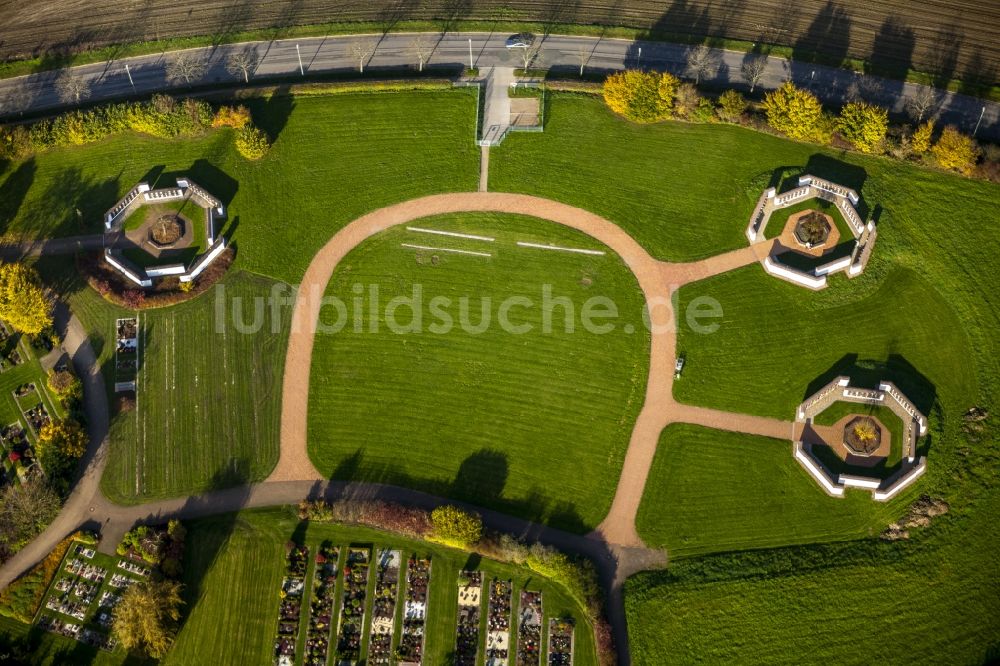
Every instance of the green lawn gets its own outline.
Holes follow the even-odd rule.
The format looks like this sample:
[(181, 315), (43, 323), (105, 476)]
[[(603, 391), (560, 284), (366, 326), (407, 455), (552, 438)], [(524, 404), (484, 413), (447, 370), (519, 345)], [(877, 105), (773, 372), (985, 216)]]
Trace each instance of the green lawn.
[(193, 300), (170, 308), (146, 310), (140, 314), (140, 363), (137, 408), (120, 414), (114, 392), (114, 320), (135, 314), (111, 304), (87, 287), (64, 260), (52, 258), (37, 263), (41, 274), (63, 294), (68, 294), (68, 304), (88, 331), (107, 383), (112, 417), (108, 465), (102, 480), (102, 491), (114, 501), (130, 504), (235, 485), (265, 478), (277, 461), (280, 417), (280, 392), (291, 309), (287, 304), (276, 311), (268, 305), (273, 289), (281, 296), (289, 294), (287, 285), (234, 268), (219, 285)]
[(720, 663), (826, 664), (835, 662), (895, 664), (990, 664), (996, 660), (1000, 630), (1000, 595), (995, 554), (1000, 546), (1000, 493), (993, 489), (972, 511), (941, 517), (913, 541), (893, 544), (875, 542), (739, 554), (675, 562), (666, 573), (650, 572), (631, 578), (625, 587), (632, 662), (638, 666), (699, 662)]
[[(497, 238), (489, 243), (415, 233), (400, 226), (375, 236), (350, 253), (336, 271), (326, 294), (351, 304), (359, 284), (367, 295), (377, 285), (382, 304), (397, 296), (411, 296), (414, 284), (423, 289), (423, 334), (400, 334), (389, 331), (384, 309), (379, 312), (379, 332), (355, 332), (353, 322), (335, 335), (318, 334), (314, 350), (309, 409), (309, 453), (320, 472), (331, 477), (391, 482), (456, 497), (578, 531), (589, 530), (603, 518), (610, 504), (634, 421), (641, 406), (648, 368), (649, 336), (641, 322), (642, 295), (633, 276), (616, 255), (592, 256), (517, 247), (516, 240), (580, 248), (606, 249), (588, 236), (544, 221), (516, 216), (468, 214), (423, 219), (415, 225)], [(620, 313), (610, 334), (584, 331), (580, 318), (585, 301), (595, 296), (610, 297)], [(568, 297), (576, 310), (575, 331), (566, 331), (562, 306), (553, 307), (551, 333), (544, 333), (543, 291), (549, 284), (553, 298)], [(497, 322), (502, 301), (510, 297), (531, 298), (535, 307), (511, 309), (511, 324), (534, 326), (525, 334), (506, 333)], [(493, 322), (484, 333), (468, 333), (460, 324), (459, 299), (469, 297), (470, 324), (479, 324), (484, 299), (492, 299)], [(446, 309), (456, 323), (450, 333), (433, 334), (439, 320), (429, 301), (440, 295), (454, 300)], [(426, 252), (401, 247), (401, 243), (489, 252), (488, 257)], [(329, 326), (338, 315), (328, 307), (321, 322)], [(405, 308), (395, 318), (403, 326), (412, 320)]]
[(515, 599), (522, 587), (543, 591), (545, 616), (573, 615), (577, 621), (575, 665), (587, 666), (596, 664), (593, 636), (580, 607), (568, 597), (561, 587), (524, 569), (472, 556), (466, 553), (373, 530), (329, 524), (300, 523), (290, 509), (273, 509), (224, 515), (192, 522), (189, 530), (184, 579), (188, 612), (175, 645), (163, 664), (270, 664), (278, 610), (278, 592), (284, 567), (285, 543), (294, 536), (311, 547), (310, 561), (321, 541), (328, 540), (335, 545), (362, 543), (401, 549), (404, 560), (411, 554), (432, 556), (425, 653), (426, 664), (444, 664), (454, 648), (457, 605), (457, 576), (460, 569), (469, 566), (483, 570), (486, 581), (495, 576), (513, 579)]
[(666, 548), (672, 560), (709, 553), (851, 539), (877, 534), (913, 499), (911, 492), (889, 504), (873, 502), (868, 491), (849, 491), (844, 498), (830, 498), (792, 456), (791, 442), (679, 424), (664, 429), (652, 466), (637, 519), (637, 530), (648, 545)]
[(154, 186), (170, 186), (177, 175), (187, 175), (228, 205), (228, 221), (223, 231), (239, 249), (238, 265), (290, 283), (297, 283), (316, 250), (347, 222), (373, 209), (430, 193), (475, 190), (478, 182), (479, 152), (474, 143), (475, 95), (468, 90), (322, 95), (301, 97), (281, 96), (248, 101), (256, 123), (276, 140), (265, 159), (249, 163), (235, 152), (231, 130), (212, 131), (197, 139), (165, 140), (129, 134), (81, 147), (52, 149), (19, 164), (0, 166), (0, 235), (34, 237), (100, 232), (104, 212), (134, 184), (144, 179)]

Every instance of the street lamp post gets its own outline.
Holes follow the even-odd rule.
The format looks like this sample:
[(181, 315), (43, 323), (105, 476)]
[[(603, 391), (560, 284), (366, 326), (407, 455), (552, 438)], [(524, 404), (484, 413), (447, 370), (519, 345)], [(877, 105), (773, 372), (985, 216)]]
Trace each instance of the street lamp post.
[(973, 133), (973, 137), (975, 137), (978, 131), (978, 129), (985, 113), (986, 108), (987, 107), (983, 106), (981, 112), (979, 119), (978, 119)]
[(130, 71), (129, 66), (126, 62), (125, 67), (125, 69), (131, 85), (133, 89), (134, 92), (136, 92), (135, 86)]
[(304, 78), (304, 71), (299, 45), (298, 43), (295, 45), (297, 54), (299, 67), (300, 69), (300, 73)]
[(472, 48), (472, 39), (470, 38), (468, 39), (469, 55), (469, 68), (470, 70), (474, 69), (473, 55)]

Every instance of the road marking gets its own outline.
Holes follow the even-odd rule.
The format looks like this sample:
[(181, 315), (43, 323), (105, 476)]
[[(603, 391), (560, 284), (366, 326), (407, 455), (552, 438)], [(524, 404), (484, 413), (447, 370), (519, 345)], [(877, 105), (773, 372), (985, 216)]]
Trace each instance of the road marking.
[(418, 227), (411, 227), (409, 226), (405, 228), (409, 231), (453, 237), (488, 242), (494, 242), (496, 238), (482, 236), (437, 230)]
[(551, 250), (576, 253), (600, 256), (606, 255), (604, 251), (594, 250), (579, 248), (570, 248), (552, 245), (539, 244), (519, 241), (516, 244), (521, 247)]
[(464, 250), (449, 248), (442, 248), (419, 245), (405, 243), (401, 243), (402, 247), (413, 249), (454, 253), (485, 257), (492, 257), (492, 253), (479, 252)]

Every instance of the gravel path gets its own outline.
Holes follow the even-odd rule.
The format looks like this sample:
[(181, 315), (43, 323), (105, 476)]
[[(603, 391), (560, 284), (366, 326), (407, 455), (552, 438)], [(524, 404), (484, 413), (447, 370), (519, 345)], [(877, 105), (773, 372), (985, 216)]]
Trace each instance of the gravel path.
[[(588, 211), (551, 200), (520, 194), (476, 192), (432, 195), (369, 212), (341, 229), (314, 257), (301, 282), (292, 318), (283, 383), (279, 463), (265, 482), (205, 494), (125, 507), (107, 501), (98, 486), (106, 463), (109, 417), (106, 391), (94, 351), (80, 322), (61, 304), (56, 311), (56, 325), (63, 333), (65, 347), (83, 384), (91, 440), (78, 481), (57, 519), (39, 536), (0, 567), (0, 590), (48, 554), (61, 539), (78, 528), (101, 530), (101, 549), (111, 551), (125, 532), (137, 523), (158, 523), (170, 518), (189, 519), (250, 508), (292, 504), (307, 498), (370, 497), (430, 508), (452, 500), (393, 486), (325, 480), (313, 466), (307, 452), (309, 379), (314, 336), (323, 294), (339, 261), (353, 248), (380, 231), (427, 216), (460, 212), (497, 212), (530, 215), (582, 231), (613, 249), (633, 272), (650, 308), (651, 329), (650, 366), (645, 402), (634, 427), (611, 510), (596, 531), (581, 537), (476, 506), (487, 526), (587, 556), (595, 562), (608, 598), (608, 610), (622, 664), (630, 663), (622, 593), (623, 582), (635, 572), (666, 565), (666, 553), (647, 548), (635, 531), (635, 518), (662, 428), (671, 423), (679, 422), (785, 439), (798, 434), (794, 423), (679, 404), (672, 397), (676, 334), (671, 297), (679, 286), (761, 261), (771, 248), (772, 242), (761, 243), (696, 262), (673, 264), (654, 259), (619, 226)], [(31, 245), (31, 253), (64, 254), (80, 246), (78, 238)]]

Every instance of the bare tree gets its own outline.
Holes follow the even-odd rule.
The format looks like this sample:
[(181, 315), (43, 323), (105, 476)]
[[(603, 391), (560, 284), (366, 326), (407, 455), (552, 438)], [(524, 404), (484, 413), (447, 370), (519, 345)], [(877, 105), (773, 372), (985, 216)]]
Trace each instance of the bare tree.
[(581, 44), (578, 48), (575, 53), (579, 66), (579, 76), (582, 78), (584, 74), (584, 69), (590, 60), (592, 55), (592, 51), (587, 45)]
[(359, 72), (363, 74), (365, 64), (375, 53), (377, 46), (377, 42), (370, 40), (363, 40), (358, 42), (353, 43), (350, 48), (350, 52), (355, 60), (358, 62)]
[(90, 85), (88, 81), (67, 71), (58, 77), (55, 83), (55, 88), (60, 100), (65, 103), (79, 103), (89, 97), (91, 93)]
[(256, 51), (252, 49), (245, 49), (231, 55), (228, 59), (226, 64), (226, 68), (228, 72), (236, 76), (243, 76), (245, 83), (249, 83), (249, 75), (254, 72), (258, 64), (258, 57)]
[(540, 44), (533, 44), (525, 48), (519, 50), (519, 54), (521, 58), (523, 70), (527, 70), (533, 66), (531, 65), (540, 65), (542, 60)]
[(756, 86), (760, 81), (765, 73), (768, 61), (766, 56), (760, 55), (747, 58), (742, 64), (741, 71), (745, 79), (750, 85), (750, 91), (752, 94)]
[(188, 85), (193, 81), (199, 79), (205, 72), (205, 63), (192, 54), (188, 53), (182, 53), (174, 59), (167, 65), (166, 70), (167, 79), (172, 82), (183, 82)]
[(418, 61), (418, 71), (422, 72), (423, 66), (428, 60), (434, 50), (434, 46), (426, 35), (420, 34), (415, 37), (410, 43), (408, 49), (409, 53)]
[(938, 94), (935, 89), (928, 86), (918, 86), (914, 95), (906, 99), (906, 109), (917, 124), (921, 123), (925, 116), (932, 116), (939, 102)]
[(714, 50), (705, 45), (700, 45), (688, 51), (687, 58), (686, 73), (690, 76), (694, 77), (697, 85), (702, 77), (713, 77), (717, 72), (721, 63), (721, 56)]
[(861, 74), (854, 78), (847, 88), (846, 92), (846, 96), (849, 101), (854, 102), (866, 101), (872, 103), (876, 102), (881, 95), (884, 87), (880, 79), (866, 74)]

